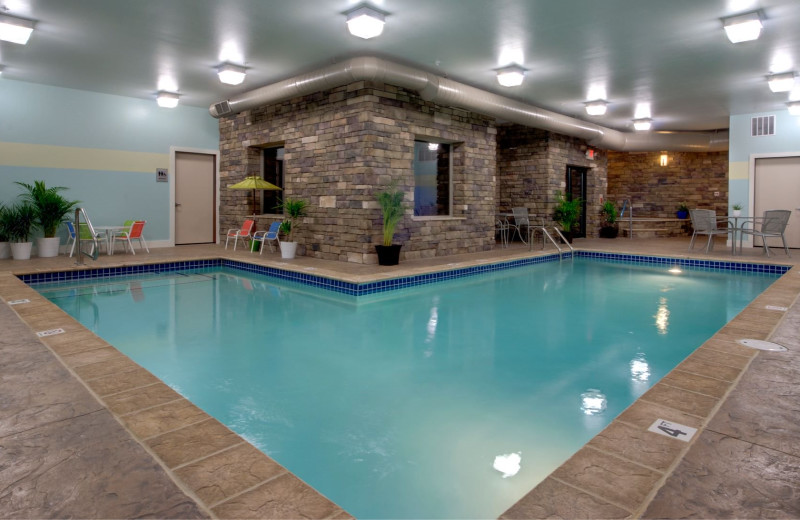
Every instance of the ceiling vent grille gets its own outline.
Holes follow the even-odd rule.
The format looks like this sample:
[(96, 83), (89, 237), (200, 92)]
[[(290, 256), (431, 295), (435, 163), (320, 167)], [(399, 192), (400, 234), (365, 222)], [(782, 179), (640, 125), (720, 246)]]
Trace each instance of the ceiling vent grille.
[(769, 116), (753, 117), (751, 120), (751, 136), (760, 136), (775, 135), (775, 118), (774, 114)]
[(218, 116), (228, 115), (231, 111), (229, 102), (226, 100), (219, 103), (215, 104), (215, 110)]

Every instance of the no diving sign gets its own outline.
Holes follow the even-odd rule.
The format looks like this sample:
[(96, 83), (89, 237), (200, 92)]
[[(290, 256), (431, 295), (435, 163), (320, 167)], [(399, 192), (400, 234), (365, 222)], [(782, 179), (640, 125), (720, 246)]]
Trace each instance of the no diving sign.
[(685, 442), (690, 441), (698, 429), (676, 423), (669, 422), (658, 418), (648, 429), (648, 431), (662, 435), (678, 439)]

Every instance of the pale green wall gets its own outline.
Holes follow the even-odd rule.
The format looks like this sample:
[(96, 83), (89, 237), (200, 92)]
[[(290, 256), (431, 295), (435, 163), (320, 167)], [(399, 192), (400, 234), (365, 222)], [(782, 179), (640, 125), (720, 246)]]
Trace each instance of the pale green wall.
[(169, 239), (169, 184), (155, 182), (155, 168), (169, 168), (170, 146), (214, 150), (219, 148), (218, 122), (203, 108), (180, 106), (174, 109), (161, 108), (153, 101), (0, 79), (0, 202), (12, 202), (20, 191), (15, 181), (31, 183), (35, 180), (44, 180), (47, 186), (66, 186), (65, 197), (80, 201), (95, 225), (114, 225), (133, 218), (148, 220), (145, 235), (149, 242)]
[[(743, 215), (748, 216), (748, 209), (752, 202), (749, 198), (749, 162), (752, 154), (775, 154), (796, 153), (800, 156), (800, 117), (790, 115), (787, 110), (783, 109), (775, 112), (735, 115), (730, 118), (729, 177), (729, 205), (740, 202), (744, 205)], [(751, 137), (751, 119), (756, 116), (776, 115), (776, 135)]]

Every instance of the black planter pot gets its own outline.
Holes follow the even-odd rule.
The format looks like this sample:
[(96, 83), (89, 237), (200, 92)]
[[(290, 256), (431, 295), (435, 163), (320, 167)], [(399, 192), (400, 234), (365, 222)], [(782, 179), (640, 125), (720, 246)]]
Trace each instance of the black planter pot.
[(618, 227), (614, 226), (605, 226), (600, 228), (599, 236), (602, 238), (616, 238), (618, 235)]
[(389, 246), (377, 245), (375, 247), (378, 257), (378, 264), (386, 266), (395, 265), (399, 264), (399, 256), (402, 245), (393, 245)]

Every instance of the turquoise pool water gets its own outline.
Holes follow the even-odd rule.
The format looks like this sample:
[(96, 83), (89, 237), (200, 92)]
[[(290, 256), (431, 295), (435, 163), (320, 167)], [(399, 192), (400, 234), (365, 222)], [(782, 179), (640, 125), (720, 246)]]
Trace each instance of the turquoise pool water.
[[(682, 273), (669, 273), (667, 265), (652, 267), (578, 258), (572, 261), (546, 263), (357, 298), (225, 268), (118, 277), (103, 280), (34, 285), (37, 290), (217, 419), (223, 422), (358, 518), (495, 518), (513, 504), (772, 283), (778, 275), (711, 272), (684, 268)], [(497, 455), (521, 453), (521, 469), (508, 479), (492, 467)], [(604, 402), (606, 409), (598, 414), (586, 403)], [(583, 401), (585, 394), (604, 394), (598, 401)]]

